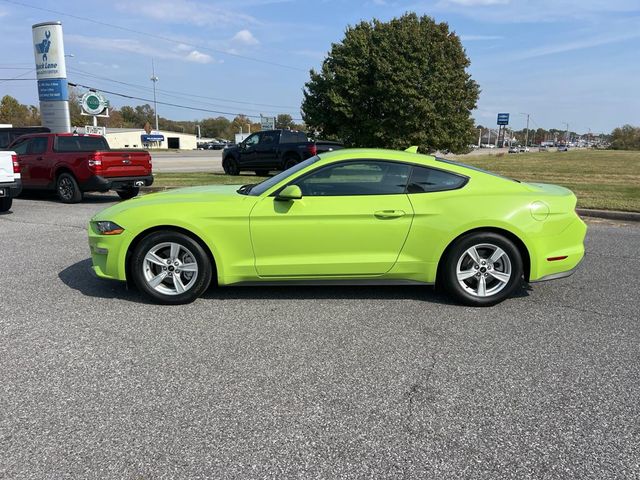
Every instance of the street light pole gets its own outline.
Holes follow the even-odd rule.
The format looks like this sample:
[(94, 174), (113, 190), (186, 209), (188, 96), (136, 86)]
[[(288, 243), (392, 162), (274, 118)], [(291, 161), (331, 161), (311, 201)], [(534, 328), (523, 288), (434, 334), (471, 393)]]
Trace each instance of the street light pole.
[(569, 124), (566, 122), (562, 122), (564, 123), (566, 127), (565, 136), (565, 144), (568, 145), (569, 141)]
[(159, 129), (158, 114), (157, 110), (156, 93), (156, 84), (159, 79), (155, 74), (154, 61), (152, 57), (152, 73), (151, 80), (153, 83), (153, 99), (154, 103), (155, 123), (155, 130), (158, 131)]

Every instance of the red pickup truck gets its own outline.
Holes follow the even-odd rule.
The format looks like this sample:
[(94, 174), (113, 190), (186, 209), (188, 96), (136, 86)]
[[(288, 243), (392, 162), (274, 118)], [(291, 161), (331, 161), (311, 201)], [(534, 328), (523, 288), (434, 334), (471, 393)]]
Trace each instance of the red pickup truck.
[(128, 199), (137, 195), (141, 186), (150, 186), (153, 182), (151, 157), (148, 152), (141, 150), (111, 150), (105, 138), (97, 135), (63, 134), (42, 133), (25, 135), (18, 138), (8, 147), (16, 153), (21, 170), (23, 190), (36, 189), (55, 190), (63, 203), (76, 203), (82, 200), (82, 192), (115, 190), (121, 199)]

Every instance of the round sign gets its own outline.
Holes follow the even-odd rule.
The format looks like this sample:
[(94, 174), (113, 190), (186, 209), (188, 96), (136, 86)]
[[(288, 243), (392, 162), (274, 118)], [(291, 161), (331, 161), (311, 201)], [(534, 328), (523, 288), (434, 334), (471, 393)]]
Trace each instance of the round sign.
[(81, 100), (81, 104), (84, 111), (89, 114), (94, 115), (98, 115), (102, 113), (108, 106), (108, 102), (101, 93), (97, 92), (88, 92), (83, 95)]

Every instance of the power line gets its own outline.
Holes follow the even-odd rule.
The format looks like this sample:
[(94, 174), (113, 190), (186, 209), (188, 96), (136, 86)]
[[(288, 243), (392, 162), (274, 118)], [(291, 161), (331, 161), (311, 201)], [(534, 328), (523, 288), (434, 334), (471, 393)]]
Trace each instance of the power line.
[(145, 36), (180, 45), (185, 45), (202, 50), (207, 50), (215, 53), (229, 56), (288, 69), (307, 72), (301, 68), (257, 58), (224, 51), (201, 45), (195, 44), (189, 42), (177, 40), (173, 38), (134, 29), (93, 19), (55, 10), (32, 5), (12, 0), (1, 0), (7, 3), (55, 14), (99, 25), (117, 29), (138, 35), (145, 35)]
[(8, 81), (19, 81), (30, 80), (34, 80), (36, 79), (25, 78), (21, 78), (27, 75), (32, 73), (35, 71), (35, 67), (30, 69), (16, 76), (9, 78), (4, 79), (0, 79), (0, 83), (4, 83)]
[[(217, 97), (212, 97), (201, 95), (192, 94), (171, 90), (157, 89), (158, 92), (171, 96), (186, 97), (220, 101), (224, 103), (235, 103), (247, 105), (270, 107), (291, 110), (298, 110), (299, 107), (286, 106), (251, 102), (234, 100)], [(146, 86), (135, 84), (100, 76), (72, 67), (68, 67), (68, 70), (77, 74), (84, 76), (111, 82), (143, 90), (147, 92), (151, 89)], [(258, 112), (260, 109), (251, 109)]]
[[(234, 116), (243, 115), (250, 118), (262, 118), (258, 115), (248, 115), (236, 112), (229, 112), (207, 109), (189, 106), (166, 102), (157, 101), (156, 104), (162, 105), (196, 111)], [(78, 87), (82, 87), (91, 90), (100, 90), (100, 91), (108, 94), (130, 99), (138, 100), (150, 103), (154, 100), (107, 90), (72, 82), (68, 82), (68, 85)], [(301, 118), (292, 118), (292, 120), (300, 121), (304, 120)]]

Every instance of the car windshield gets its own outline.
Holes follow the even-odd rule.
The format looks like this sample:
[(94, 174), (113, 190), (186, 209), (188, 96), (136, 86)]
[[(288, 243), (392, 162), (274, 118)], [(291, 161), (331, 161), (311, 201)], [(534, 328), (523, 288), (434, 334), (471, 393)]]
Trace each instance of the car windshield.
[[(438, 157), (437, 160), (438, 161), (449, 164), (465, 168), (472, 170), (490, 175), (512, 181), (522, 183), (518, 180), (514, 179), (497, 174), (477, 167), (473, 166), (460, 162), (453, 161), (448, 159)], [(515, 146), (511, 148), (516, 148)]]
[(297, 164), (294, 166), (258, 184), (251, 186), (244, 186), (239, 189), (237, 193), (254, 196), (258, 196), (265, 192), (283, 180), (312, 164), (318, 161), (321, 158), (318, 156), (313, 156), (306, 160)]

